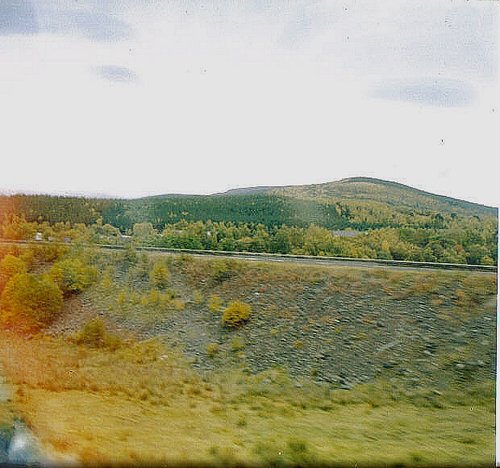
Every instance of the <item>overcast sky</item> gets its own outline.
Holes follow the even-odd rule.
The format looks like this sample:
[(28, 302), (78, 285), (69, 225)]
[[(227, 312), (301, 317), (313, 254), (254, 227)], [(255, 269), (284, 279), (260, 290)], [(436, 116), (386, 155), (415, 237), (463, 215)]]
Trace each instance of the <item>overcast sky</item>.
[(500, 205), (498, 185), (499, 126), (498, 63), (498, 1), (362, 1), (246, 1), (46, 0), (0, 0), (0, 189), (15, 191), (96, 193), (123, 196), (168, 193), (213, 193), (240, 186), (318, 183), (361, 175), (398, 181), (429, 191), (496, 206)]

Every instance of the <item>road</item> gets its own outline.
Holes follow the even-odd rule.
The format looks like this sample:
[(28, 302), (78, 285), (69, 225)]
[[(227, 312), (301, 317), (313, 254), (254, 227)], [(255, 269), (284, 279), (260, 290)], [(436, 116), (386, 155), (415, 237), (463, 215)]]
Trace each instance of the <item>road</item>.
[[(320, 257), (301, 255), (273, 254), (265, 253), (236, 252), (165, 248), (137, 246), (135, 250), (171, 254), (188, 254), (196, 257), (238, 259), (249, 261), (276, 262), (312, 265), (356, 267), (373, 268), (380, 268), (420, 270), (451, 270), (472, 272), (497, 273), (497, 266), (456, 264), (446, 263), (419, 262), (392, 260), (370, 259), (357, 259), (341, 257)], [(69, 245), (65, 243), (42, 241), (14, 241), (0, 238), (0, 244), (37, 245)], [(108, 250), (125, 250), (125, 245), (91, 244), (90, 246)]]
[[(497, 268), (488, 266), (465, 265), (455, 264), (441, 264), (421, 262), (391, 261), (364, 259), (350, 259), (335, 257), (319, 257), (291, 256), (268, 254), (262, 254), (231, 252), (222, 252), (218, 253), (204, 252), (190, 252), (180, 252), (187, 253), (195, 257), (234, 259), (249, 261), (262, 262), (292, 263), (302, 265), (314, 265), (365, 268), (399, 269), (412, 270), (433, 270), (438, 271), (449, 270), (488, 273), (497, 273)], [(159, 251), (168, 254), (179, 254), (179, 252)]]

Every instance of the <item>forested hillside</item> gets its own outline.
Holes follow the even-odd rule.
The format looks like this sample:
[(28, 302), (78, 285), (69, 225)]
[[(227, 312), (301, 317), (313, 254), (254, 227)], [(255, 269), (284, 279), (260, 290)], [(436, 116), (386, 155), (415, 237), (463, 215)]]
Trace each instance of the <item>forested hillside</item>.
[[(93, 241), (115, 241), (122, 234), (133, 234), (140, 243), (166, 247), (321, 255), (478, 264), (497, 264), (497, 209), (447, 197), (427, 193), (401, 184), (366, 178), (354, 178), (324, 184), (289, 187), (259, 187), (230, 191), (225, 194), (209, 195), (167, 195), (128, 200), (122, 199), (98, 199), (41, 195), (0, 196), (0, 216), (7, 224), (17, 215), (28, 222), (95, 225)], [(102, 226), (109, 226), (102, 233)]]
[(325, 200), (338, 200), (362, 202), (362, 201), (375, 202), (386, 204), (401, 212), (414, 210), (429, 211), (452, 214), (471, 215), (489, 215), (496, 216), (496, 209), (475, 203), (435, 194), (416, 189), (400, 183), (365, 177), (355, 177), (327, 183), (273, 188), (270, 192), (298, 198)]

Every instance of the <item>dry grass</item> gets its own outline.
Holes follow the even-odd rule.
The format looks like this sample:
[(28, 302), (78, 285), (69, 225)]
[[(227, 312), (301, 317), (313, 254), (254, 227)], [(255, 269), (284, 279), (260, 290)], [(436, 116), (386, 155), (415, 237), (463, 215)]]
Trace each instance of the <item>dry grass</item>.
[(7, 402), (0, 402), (0, 429), (3, 427), (8, 426), (10, 425), (13, 419), (14, 415), (11, 405)]
[[(231, 275), (217, 285), (217, 291), (230, 292), (235, 285), (243, 285), (249, 289), (255, 289), (263, 292), (267, 291), (270, 285), (279, 285), (284, 293), (302, 290), (305, 285), (313, 285), (322, 283), (333, 293), (341, 293), (348, 292), (354, 294), (380, 288), (384, 289), (388, 292), (401, 292), (403, 288), (405, 296), (435, 294), (441, 289), (458, 284), (461, 284), (468, 294), (474, 292), (482, 296), (496, 294), (496, 274), (487, 275), (479, 273), (467, 273), (451, 271), (421, 271), (358, 267), (320, 266), (296, 264), (278, 264), (270, 262), (247, 262), (234, 259), (231, 263)], [(205, 283), (206, 271), (212, 268), (213, 259), (197, 258), (187, 263), (178, 263), (178, 271), (193, 288)], [(207, 290), (214, 290), (214, 285), (207, 284)]]
[(448, 410), (420, 409), (408, 404), (401, 404), (394, 408), (373, 408), (366, 404), (336, 406), (330, 410), (293, 408), (273, 400), (227, 407), (193, 395), (172, 400), (170, 405), (155, 406), (150, 403), (85, 392), (71, 391), (57, 394), (43, 389), (29, 391), (24, 409), (35, 416), (29, 419), (34, 429), (48, 443), (57, 450), (76, 452), (82, 461), (93, 462), (218, 462), (268, 463), (275, 462), (301, 463), (308, 462), (343, 461), (351, 463), (431, 463), (443, 462), (478, 463), (493, 462), (494, 436), (494, 415), (479, 408), (475, 411), (468, 411), (462, 408)]
[(284, 372), (276, 369), (257, 375), (249, 375), (236, 371), (202, 377), (190, 369), (175, 350), (167, 349), (155, 340), (133, 344), (116, 351), (89, 349), (60, 339), (37, 337), (30, 341), (6, 333), (1, 336), (0, 359), (10, 380), (19, 386), (15, 406), (47, 446), (59, 452), (76, 455), (83, 462), (156, 463), (164, 462), (219, 463), (310, 463), (338, 461), (349, 463), (414, 463), (458, 462), (482, 463), (494, 461), (494, 415), (493, 400), (480, 395), (463, 397), (461, 402), (452, 405), (443, 397), (443, 405), (418, 404), (418, 395), (405, 398), (395, 386), (384, 383), (362, 385), (351, 391), (336, 391), (304, 381), (301, 388), (296, 387)]

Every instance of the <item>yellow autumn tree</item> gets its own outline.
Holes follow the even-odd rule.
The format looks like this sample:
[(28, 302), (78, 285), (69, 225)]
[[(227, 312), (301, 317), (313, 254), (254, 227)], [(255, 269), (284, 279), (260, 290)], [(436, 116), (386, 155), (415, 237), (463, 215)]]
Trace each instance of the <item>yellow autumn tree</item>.
[(24, 273), (20, 273), (12, 277), (7, 283), (2, 293), (0, 300), (0, 312), (1, 321), (4, 326), (19, 328), (23, 330), (38, 330), (52, 321), (61, 310), (63, 303), (63, 296), (62, 292), (56, 284), (47, 276)]

